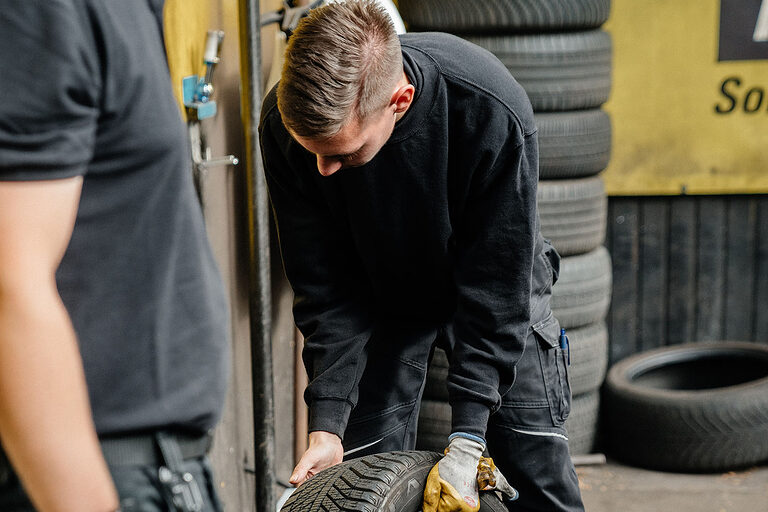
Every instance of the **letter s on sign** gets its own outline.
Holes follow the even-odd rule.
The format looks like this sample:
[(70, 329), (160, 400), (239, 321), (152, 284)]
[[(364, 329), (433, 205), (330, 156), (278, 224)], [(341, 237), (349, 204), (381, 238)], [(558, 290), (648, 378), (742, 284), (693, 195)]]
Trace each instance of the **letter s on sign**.
[(735, 107), (737, 102), (735, 97), (727, 91), (727, 85), (732, 82), (738, 88), (741, 84), (741, 80), (736, 77), (729, 77), (722, 82), (721, 88), (721, 92), (730, 102), (730, 106), (725, 107), (719, 104), (715, 105), (715, 109), (716, 113), (723, 114), (729, 113), (733, 111)]

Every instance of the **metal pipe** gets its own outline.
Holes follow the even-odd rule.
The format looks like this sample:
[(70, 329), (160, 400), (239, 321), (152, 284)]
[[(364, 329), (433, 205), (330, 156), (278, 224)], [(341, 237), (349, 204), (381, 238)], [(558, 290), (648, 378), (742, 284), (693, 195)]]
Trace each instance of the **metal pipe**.
[(239, 0), (241, 79), (241, 115), (245, 137), (247, 198), (249, 230), (249, 295), (253, 396), (253, 408), (256, 511), (261, 512), (273, 512), (276, 506), (274, 407), (271, 328), (271, 299), (268, 198), (263, 174), (258, 135), (258, 127), (262, 97), (261, 84), (261, 54), (259, 0)]

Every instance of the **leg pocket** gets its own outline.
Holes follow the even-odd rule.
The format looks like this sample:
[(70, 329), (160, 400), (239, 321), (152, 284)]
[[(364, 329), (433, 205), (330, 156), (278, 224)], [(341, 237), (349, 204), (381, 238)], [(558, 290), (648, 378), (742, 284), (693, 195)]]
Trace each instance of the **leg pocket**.
[(567, 350), (561, 349), (560, 344), (560, 326), (556, 318), (550, 313), (546, 319), (533, 326), (534, 334), (538, 341), (537, 346), (540, 364), (552, 416), (555, 426), (562, 426), (569, 414), (571, 397), (568, 369)]

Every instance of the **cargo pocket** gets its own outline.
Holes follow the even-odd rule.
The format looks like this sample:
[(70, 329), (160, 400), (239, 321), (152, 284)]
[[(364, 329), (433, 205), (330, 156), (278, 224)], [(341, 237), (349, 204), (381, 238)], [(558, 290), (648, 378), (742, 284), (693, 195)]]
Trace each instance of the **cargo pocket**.
[(570, 411), (570, 402), (571, 395), (568, 372), (567, 350), (560, 349), (560, 324), (550, 311), (546, 319), (536, 324), (532, 327), (538, 342), (538, 352), (552, 419), (555, 426), (562, 426)]

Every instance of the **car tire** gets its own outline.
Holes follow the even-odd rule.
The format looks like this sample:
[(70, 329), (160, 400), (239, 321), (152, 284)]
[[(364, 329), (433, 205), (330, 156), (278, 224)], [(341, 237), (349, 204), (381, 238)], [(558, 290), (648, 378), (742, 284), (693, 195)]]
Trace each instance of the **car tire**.
[(599, 27), (607, 20), (610, 10), (610, 0), (399, 0), (398, 7), (401, 14), (411, 31), (430, 30), (458, 33), (474, 33), (492, 31), (541, 31), (568, 30)]
[(600, 108), (586, 111), (536, 113), (535, 119), (538, 130), (540, 179), (554, 179), (588, 177), (597, 174), (606, 168), (610, 160), (612, 131), (610, 116)]
[(598, 427), (600, 400), (600, 391), (596, 389), (589, 392), (572, 396), (571, 411), (565, 423), (565, 427), (568, 434), (568, 444), (571, 455), (582, 455), (592, 453), (594, 449)]
[(562, 258), (561, 262), (559, 279), (553, 288), (552, 303), (552, 309), (555, 316), (560, 322), (561, 327), (568, 329), (579, 327), (604, 320), (610, 303), (612, 280), (611, 258), (607, 250), (603, 247), (599, 247), (589, 253)]
[[(366, 456), (339, 464), (319, 473), (300, 486), (288, 499), (282, 508), (281, 512), (415, 512), (421, 510), (425, 484), (429, 472), (442, 456), (432, 452), (411, 451), (407, 452), (391, 452)], [(480, 511), (491, 512), (507, 512), (506, 508), (495, 493), (481, 493)]]
[(428, 368), (423, 396), (426, 400), (448, 401), (447, 379), (449, 368), (449, 363), (446, 352), (436, 347)]
[(451, 433), (451, 407), (447, 401), (423, 399), (421, 405), (418, 422), (416, 449), (427, 450), (440, 452), (448, 445), (448, 437)]
[(736, 342), (696, 343), (666, 347), (637, 354), (619, 362), (609, 370), (605, 386), (606, 433), (611, 454), (627, 463), (651, 469), (690, 472), (716, 472), (732, 470), (768, 461), (768, 346), (756, 343)]
[(466, 39), (492, 52), (505, 66), (525, 90), (535, 112), (577, 110), (597, 108), (608, 100), (611, 87), (611, 64), (612, 46), (610, 34), (601, 30), (552, 34), (462, 36)]
[(566, 331), (569, 341), (571, 363), (569, 371), (571, 390), (574, 396), (593, 391), (597, 389), (602, 385), (607, 371), (608, 357), (608, 332), (605, 322), (599, 322)]
[(537, 199), (540, 221), (541, 234), (549, 240), (561, 256), (568, 256), (590, 252), (602, 244), (605, 240), (607, 221), (607, 200), (602, 179), (597, 177), (569, 180), (543, 180), (538, 183)]

